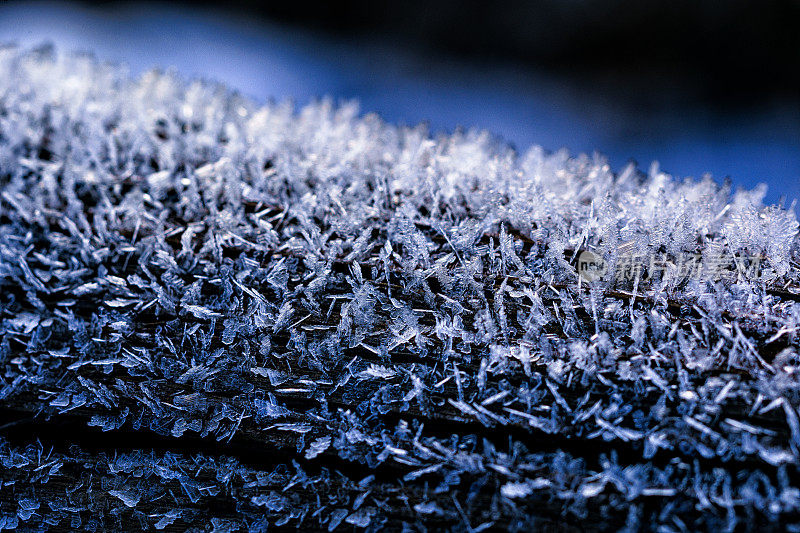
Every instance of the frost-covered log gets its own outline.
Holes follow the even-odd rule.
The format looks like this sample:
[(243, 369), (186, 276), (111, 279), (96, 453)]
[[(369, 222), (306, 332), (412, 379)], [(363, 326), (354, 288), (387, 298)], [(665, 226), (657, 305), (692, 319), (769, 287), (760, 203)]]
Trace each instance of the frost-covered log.
[(7, 48), (0, 50), (0, 494), (0, 527), (41, 529), (263, 530), (276, 525), (317, 530), (438, 529), (800, 529), (798, 338), (800, 287), (797, 220), (792, 210), (762, 206), (763, 190), (735, 192), (708, 179), (679, 181), (652, 168), (646, 176), (631, 166), (615, 174), (602, 159), (532, 149), (521, 155), (486, 133), (464, 132), (432, 138), (424, 128), (397, 128), (352, 106), (318, 102), (297, 111), (290, 106), (260, 105), (218, 85), (152, 72), (132, 80), (124, 70), (85, 57)]

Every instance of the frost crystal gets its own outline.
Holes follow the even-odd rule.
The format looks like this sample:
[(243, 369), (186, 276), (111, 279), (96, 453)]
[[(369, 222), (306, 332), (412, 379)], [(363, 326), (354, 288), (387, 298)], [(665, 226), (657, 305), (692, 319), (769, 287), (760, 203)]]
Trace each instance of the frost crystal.
[(136, 492), (129, 490), (110, 490), (109, 494), (117, 498), (123, 502), (127, 507), (135, 507), (139, 503), (141, 496)]
[(653, 166), (646, 175), (631, 166), (615, 174), (602, 157), (546, 152), (536, 146), (521, 154), (484, 132), (466, 131), (432, 137), (424, 127), (400, 128), (359, 113), (356, 104), (260, 105), (219, 85), (152, 71), (132, 80), (123, 69), (86, 56), (4, 47), (0, 51), (0, 393), (5, 413), (22, 413), (36, 423), (15, 420), (0, 442), (0, 528), (114, 530), (165, 528), (229, 531), (292, 527), (316, 530), (545, 529), (552, 525), (661, 530), (800, 529), (800, 355), (800, 276), (797, 220), (792, 209), (762, 206), (763, 190), (733, 192), (709, 179), (677, 180)]

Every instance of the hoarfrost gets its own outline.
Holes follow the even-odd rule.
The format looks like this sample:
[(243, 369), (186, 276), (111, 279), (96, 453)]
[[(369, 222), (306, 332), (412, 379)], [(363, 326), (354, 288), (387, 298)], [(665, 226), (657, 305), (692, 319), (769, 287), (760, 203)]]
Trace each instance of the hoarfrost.
[(132, 490), (110, 490), (109, 494), (119, 499), (128, 507), (135, 507), (139, 502), (141, 498), (141, 494)]
[[(797, 462), (800, 445), (800, 286), (798, 224), (793, 208), (762, 205), (763, 190), (733, 192), (709, 178), (677, 180), (654, 166), (644, 174), (631, 165), (616, 175), (602, 157), (547, 152), (537, 146), (520, 154), (485, 132), (465, 131), (432, 137), (424, 127), (400, 128), (359, 112), (356, 104), (260, 105), (219, 85), (154, 71), (131, 80), (124, 68), (99, 63), (87, 56), (3, 47), (0, 54), (0, 399), (54, 421), (79, 420), (105, 431), (153, 432), (173, 441), (196, 438), (235, 450), (280, 449), (274, 469), (247, 468), (234, 460), (145, 451), (74, 463), (62, 452), (0, 442), (3, 488), (20, 491), (19, 507), (0, 517), (0, 528), (54, 525), (100, 530), (112, 514), (96, 496), (102, 490), (121, 502), (112, 513), (160, 528), (189, 525), (209, 509), (236, 508), (236, 515), (205, 520), (218, 531), (279, 527), (401, 529), (397, 511), (457, 528), (531, 530), (540, 514), (581, 519), (600, 508), (602, 526), (667, 530), (722, 529), (745, 523), (778, 529), (793, 526), (800, 507)], [(608, 272), (596, 280), (581, 278), (578, 261), (589, 250)], [(66, 489), (48, 479), (73, 470), (103, 478)], [(39, 506), (33, 488), (58, 492), (58, 505)], [(204, 505), (215, 498), (235, 499), (235, 505)]]

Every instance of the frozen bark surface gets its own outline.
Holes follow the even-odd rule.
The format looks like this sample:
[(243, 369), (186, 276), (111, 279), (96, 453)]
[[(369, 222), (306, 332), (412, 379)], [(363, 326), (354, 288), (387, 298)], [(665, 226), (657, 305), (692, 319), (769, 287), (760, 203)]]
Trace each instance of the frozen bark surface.
[[(679, 181), (652, 168), (646, 176), (630, 167), (615, 174), (602, 159), (531, 149), (522, 155), (483, 132), (463, 132), (432, 138), (424, 128), (399, 128), (325, 100), (302, 108), (258, 104), (217, 85), (154, 71), (132, 80), (121, 67), (101, 64), (89, 57), (7, 48), (0, 50), (0, 504), (0, 527), (29, 529), (258, 531), (277, 526), (327, 530), (428, 529), (798, 529), (800, 522), (797, 328), (800, 321), (797, 221), (792, 210), (762, 206), (763, 191), (733, 191), (708, 179)], [(607, 265), (609, 274), (591, 282), (577, 275), (578, 256), (589, 249)], [(645, 270), (624, 270), (632, 257), (645, 259)]]

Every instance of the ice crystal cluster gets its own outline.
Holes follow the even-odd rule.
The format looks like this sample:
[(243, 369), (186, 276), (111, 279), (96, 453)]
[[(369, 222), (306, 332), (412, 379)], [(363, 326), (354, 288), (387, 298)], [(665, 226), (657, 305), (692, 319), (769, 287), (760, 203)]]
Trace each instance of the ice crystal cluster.
[[(5, 47), (0, 54), (0, 529), (261, 531), (282, 526), (324, 531), (602, 529), (679, 531), (753, 529), (800, 530), (800, 405), (798, 224), (792, 209), (762, 205), (764, 190), (736, 191), (709, 178), (678, 180), (652, 167), (646, 175), (632, 166), (615, 173), (603, 158), (546, 152), (535, 147), (521, 153), (482, 131), (433, 136), (423, 127), (397, 128), (349, 104), (263, 105), (216, 84), (154, 71), (133, 78), (123, 69), (85, 56)], [(588, 249), (614, 269), (630, 254), (668, 259), (658, 276), (580, 278), (575, 256)], [(699, 257), (701, 266), (729, 259), (724, 275), (709, 267), (687, 277), (674, 266), (685, 256)], [(746, 258), (759, 258), (758, 271), (741, 267)]]

